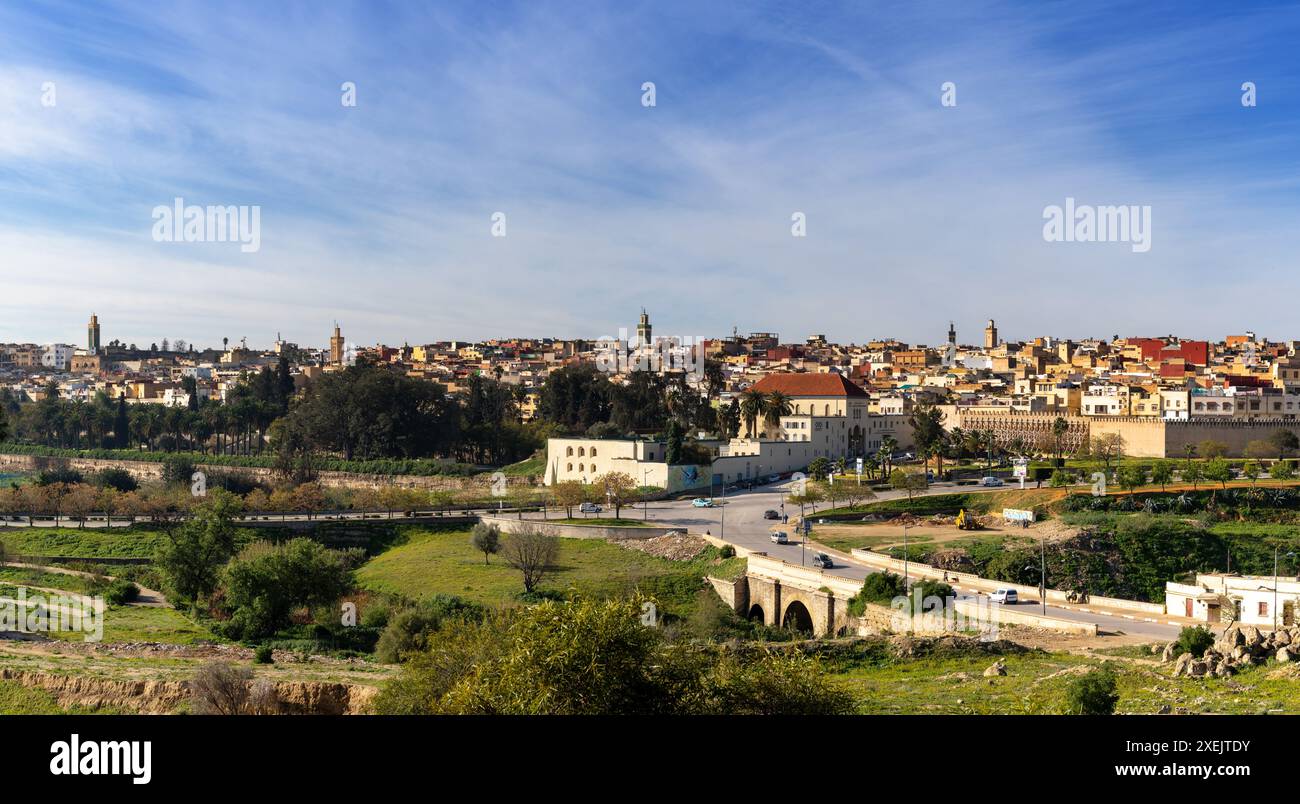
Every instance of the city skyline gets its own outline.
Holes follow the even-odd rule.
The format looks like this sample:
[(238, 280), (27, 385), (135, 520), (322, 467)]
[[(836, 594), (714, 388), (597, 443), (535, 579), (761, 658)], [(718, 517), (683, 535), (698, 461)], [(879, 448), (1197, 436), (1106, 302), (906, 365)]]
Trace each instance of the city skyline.
[[(772, 4), (737, 11), (669, 5), (629, 9), (520, 4), (494, 20), (480, 21), (471, 10), (356, 6), (211, 9), (195, 3), (163, 18), (126, 4), (83, 15), (15, 7), (0, 10), (0, 252), (0, 340), (62, 341), (89, 309), (99, 309), (126, 339), (181, 337), (204, 344), (277, 331), (302, 342), (335, 317), (347, 322), (361, 343), (450, 335), (475, 340), (529, 333), (592, 337), (614, 333), (637, 305), (658, 309), (662, 332), (764, 329), (849, 341), (871, 332), (928, 343), (933, 321), (1003, 319), (1022, 333), (1054, 331), (1093, 338), (1099, 308), (1113, 332), (1282, 330), (1286, 314), (1258, 301), (1294, 290), (1295, 155), (1288, 148), (1300, 81), (1285, 48), (1300, 26), (1298, 11), (1180, 6), (1181, 16), (1108, 4), (1082, 11), (1020, 3), (986, 3), (959, 11), (928, 3), (877, 11), (844, 7), (813, 17)], [(1078, 204), (1151, 207), (1151, 249), (1137, 254), (1125, 243), (1045, 242), (1043, 211)], [(157, 241), (151, 211), (179, 202), (258, 208), (260, 246)], [(491, 236), (496, 212), (506, 214), (506, 237)], [(1257, 106), (1243, 107), (1244, 83), (1257, 87)], [(806, 237), (791, 236), (795, 214), (804, 215)], [(1091, 24), (1122, 12), (1124, 27)], [(290, 43), (279, 32), (291, 20), (300, 32)], [(955, 105), (943, 106), (943, 86), (952, 83)], [(655, 83), (654, 106), (645, 105), (645, 82)], [(971, 297), (982, 309), (960, 313)]]

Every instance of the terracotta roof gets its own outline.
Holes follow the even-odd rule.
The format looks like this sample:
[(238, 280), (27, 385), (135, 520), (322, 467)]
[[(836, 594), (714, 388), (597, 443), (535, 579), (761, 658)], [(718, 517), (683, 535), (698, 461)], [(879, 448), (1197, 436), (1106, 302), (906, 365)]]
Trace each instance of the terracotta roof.
[(868, 397), (867, 393), (860, 387), (836, 373), (781, 373), (767, 375), (752, 387), (763, 393), (781, 392), (791, 397), (823, 396), (828, 397)]

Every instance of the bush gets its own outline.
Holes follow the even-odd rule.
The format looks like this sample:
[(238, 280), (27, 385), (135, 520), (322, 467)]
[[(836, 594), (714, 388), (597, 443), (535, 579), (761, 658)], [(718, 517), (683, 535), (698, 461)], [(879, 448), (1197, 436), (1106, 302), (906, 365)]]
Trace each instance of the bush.
[(1213, 645), (1215, 638), (1213, 634), (1209, 629), (1202, 626), (1187, 626), (1182, 629), (1178, 639), (1175, 643), (1176, 656), (1185, 653), (1191, 653), (1194, 657), (1199, 658)]
[(474, 620), (481, 618), (483, 611), (481, 606), (451, 595), (437, 594), (413, 607), (402, 610), (387, 617), (387, 623), (375, 647), (375, 656), (378, 661), (386, 663), (402, 662), (408, 654), (425, 650), (428, 644), (428, 636), (441, 628), (444, 622), (452, 618)]
[(106, 603), (110, 605), (122, 605), (138, 600), (140, 588), (134, 583), (123, 579), (115, 579), (104, 589), (103, 594)]
[(732, 545), (725, 545), (719, 549), (719, 557), (723, 559), (727, 559), (735, 557), (736, 551)]
[(282, 544), (256, 543), (246, 548), (227, 565), (224, 572), (226, 601), (233, 613), (226, 632), (244, 638), (258, 638), (271, 635), (288, 624), (292, 610), (301, 607), (312, 608), (335, 603), (351, 586), (351, 572), (345, 567), (340, 554), (306, 538), (296, 538)]
[(179, 455), (172, 455), (163, 460), (162, 473), (162, 480), (168, 484), (182, 484), (189, 485), (192, 481), (192, 476), (195, 471), (195, 465), (193, 461), (186, 457)]
[(1108, 667), (1102, 667), (1091, 671), (1084, 675), (1075, 679), (1069, 684), (1066, 694), (1066, 714), (1101, 715), (1108, 715), (1113, 713), (1119, 697), (1116, 688), (1116, 679)]
[(867, 574), (862, 589), (848, 601), (848, 611), (851, 616), (862, 616), (867, 603), (889, 605), (894, 598), (906, 595), (906, 589), (902, 577), (887, 571)]
[(134, 491), (139, 488), (139, 484), (131, 474), (124, 469), (109, 468), (100, 471), (94, 476), (93, 483), (100, 488), (112, 488), (124, 493)]
[(76, 485), (84, 482), (84, 476), (80, 471), (70, 468), (63, 467), (44, 470), (38, 473), (35, 481), (38, 486), (46, 486), (58, 483), (70, 485)]
[(192, 709), (197, 714), (239, 715), (248, 712), (248, 707), (252, 674), (250, 670), (218, 661), (202, 665), (191, 683)]
[(263, 644), (256, 647), (254, 654), (254, 662), (257, 664), (273, 664), (273, 651), (270, 645)]

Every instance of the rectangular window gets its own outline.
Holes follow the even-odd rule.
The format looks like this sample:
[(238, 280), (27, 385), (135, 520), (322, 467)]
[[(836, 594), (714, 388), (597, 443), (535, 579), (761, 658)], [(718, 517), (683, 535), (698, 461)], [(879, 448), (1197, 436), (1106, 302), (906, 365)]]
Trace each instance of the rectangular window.
[(1269, 615), (1268, 607), (1268, 603), (1261, 601), (1258, 605), (1258, 615), (1261, 617), (1265, 617)]

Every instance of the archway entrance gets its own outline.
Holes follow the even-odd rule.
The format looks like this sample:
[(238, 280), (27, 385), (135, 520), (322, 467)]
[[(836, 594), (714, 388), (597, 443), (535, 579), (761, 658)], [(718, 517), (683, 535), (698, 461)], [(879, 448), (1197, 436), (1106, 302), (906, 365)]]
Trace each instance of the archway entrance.
[(765, 622), (765, 613), (760, 605), (754, 604), (749, 610), (747, 617), (748, 620), (752, 621)]
[(809, 634), (813, 634), (813, 621), (810, 613), (804, 604), (798, 601), (793, 601), (787, 608), (781, 626), (787, 630)]

